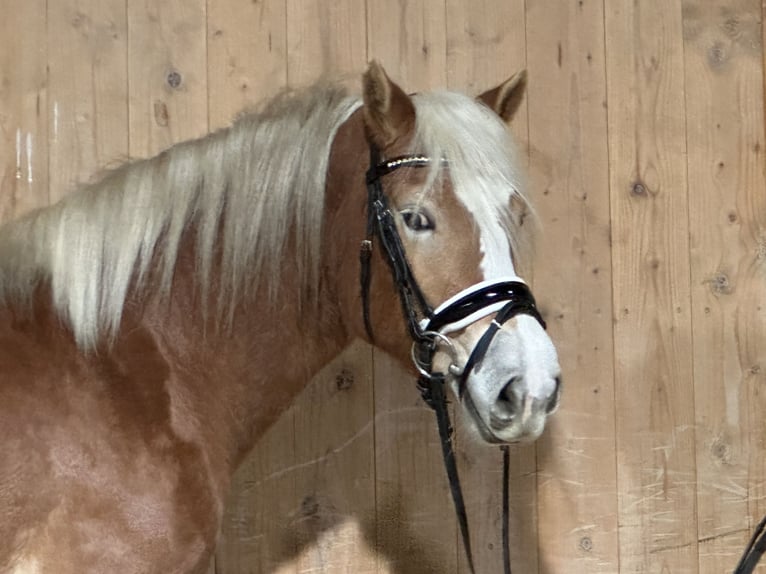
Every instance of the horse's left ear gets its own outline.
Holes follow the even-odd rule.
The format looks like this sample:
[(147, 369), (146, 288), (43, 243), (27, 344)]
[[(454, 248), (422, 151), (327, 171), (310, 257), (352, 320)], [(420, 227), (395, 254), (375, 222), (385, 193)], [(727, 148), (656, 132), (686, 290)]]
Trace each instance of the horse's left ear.
[(415, 125), (415, 107), (410, 97), (396, 84), (390, 80), (383, 67), (373, 59), (363, 77), (364, 120), (368, 135), (374, 144), (383, 150), (398, 140), (411, 134)]
[(526, 70), (521, 70), (500, 85), (482, 94), (477, 98), (498, 114), (506, 123), (510, 123), (521, 103), (522, 102), (527, 83), (527, 75)]

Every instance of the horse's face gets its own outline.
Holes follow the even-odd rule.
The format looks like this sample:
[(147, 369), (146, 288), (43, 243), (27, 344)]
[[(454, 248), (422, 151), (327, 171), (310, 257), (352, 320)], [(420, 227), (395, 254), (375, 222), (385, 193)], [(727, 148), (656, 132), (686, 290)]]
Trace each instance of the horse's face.
[[(386, 77), (383, 70), (373, 65), (365, 78), (365, 110), (368, 135), (387, 157), (414, 151), (445, 156), (449, 166), (436, 173), (427, 169), (405, 168), (385, 176), (384, 188), (412, 273), (429, 302), (434, 308), (479, 283), (502, 279), (519, 280), (513, 263), (511, 234), (523, 203), (514, 187), (512, 166), (498, 167), (490, 160), (485, 167), (470, 164), (484, 161), (482, 145), (495, 147), (508, 137), (501, 119), (510, 120), (519, 99), (517, 78), (482, 97), (497, 114), (465, 98), (452, 101), (447, 96), (431, 100), (427, 95), (410, 98)], [(447, 373), (448, 381), (465, 409), (472, 426), (487, 443), (503, 443), (536, 439), (543, 431), (547, 417), (559, 406), (560, 372), (556, 350), (540, 322), (530, 314), (520, 313), (512, 317), (496, 332), (479, 363), (465, 372), (471, 354), (495, 318), (496, 306), (439, 328), (444, 336), (434, 357), (434, 370)], [(475, 146), (469, 140), (467, 151), (437, 141), (435, 150), (428, 140), (438, 139), (445, 128), (466, 129), (469, 124), (477, 128), (486, 123), (489, 133), (474, 135)], [(475, 106), (475, 110), (454, 110), (454, 124), (433, 127), (450, 114), (450, 104)], [(431, 126), (418, 127), (422, 121)]]

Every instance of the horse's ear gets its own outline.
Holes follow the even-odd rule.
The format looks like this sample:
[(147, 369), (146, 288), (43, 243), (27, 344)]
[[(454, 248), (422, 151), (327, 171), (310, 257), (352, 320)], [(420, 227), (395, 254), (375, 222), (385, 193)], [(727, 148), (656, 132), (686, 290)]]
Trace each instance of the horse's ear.
[(478, 96), (478, 99), (484, 103), (491, 109), (495, 111), (506, 123), (510, 123), (520, 105), (526, 90), (527, 80), (526, 70), (521, 70), (500, 85)]
[(378, 62), (373, 60), (369, 65), (363, 77), (364, 119), (368, 134), (373, 143), (381, 149), (385, 149), (399, 139), (413, 132), (415, 124), (415, 108), (411, 99), (398, 85), (391, 81), (383, 68)]

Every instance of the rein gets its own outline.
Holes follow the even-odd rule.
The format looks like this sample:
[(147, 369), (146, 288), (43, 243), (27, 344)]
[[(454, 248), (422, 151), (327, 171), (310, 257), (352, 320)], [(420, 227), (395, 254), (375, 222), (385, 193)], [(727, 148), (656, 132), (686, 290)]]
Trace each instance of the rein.
[(766, 551), (766, 517), (764, 517), (757, 526), (742, 557), (739, 562), (733, 574), (750, 574), (754, 571), (762, 556)]
[[(380, 179), (401, 167), (420, 168), (431, 166), (433, 159), (422, 155), (406, 155), (382, 162), (377, 147), (370, 145), (370, 165), (366, 177), (368, 197), (366, 237), (360, 248), (360, 278), (364, 325), (370, 340), (374, 341), (369, 309), (369, 291), (371, 279), (371, 258), (374, 239), (378, 239), (393, 277), (409, 332), (413, 342), (412, 357), (419, 374), (417, 385), (423, 399), (435, 412), (444, 462), (470, 573), (475, 574), (466, 509), (459, 478), (452, 439), (453, 432), (447, 406), (445, 373), (433, 372), (433, 358), (440, 345), (446, 346), (453, 360), (457, 359), (454, 347), (446, 333), (459, 330), (494, 313), (495, 317), (472, 351), (465, 366), (461, 367), (453, 362), (449, 368), (450, 374), (458, 378), (460, 398), (464, 394), (468, 377), (474, 368), (480, 365), (494, 337), (504, 323), (519, 314), (531, 315), (545, 328), (545, 323), (536, 308), (534, 299), (528, 287), (517, 279), (485, 281), (469, 287), (446, 301), (434, 310), (429, 304), (413, 275)], [(503, 524), (502, 528), (504, 573), (511, 574), (508, 522), (509, 518), (509, 450), (503, 445)]]

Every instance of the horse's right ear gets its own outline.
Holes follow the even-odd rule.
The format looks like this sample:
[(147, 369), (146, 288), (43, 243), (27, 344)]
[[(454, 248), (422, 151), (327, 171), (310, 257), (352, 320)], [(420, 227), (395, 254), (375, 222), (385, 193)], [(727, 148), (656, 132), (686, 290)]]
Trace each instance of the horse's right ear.
[(373, 60), (369, 65), (363, 77), (364, 120), (368, 136), (374, 144), (383, 150), (401, 138), (412, 133), (415, 125), (415, 108), (411, 99), (398, 85), (391, 81), (383, 68), (378, 62)]
[(511, 122), (523, 99), (524, 93), (526, 89), (527, 79), (527, 75), (525, 70), (521, 70), (500, 85), (478, 96), (478, 99), (494, 111), (508, 124)]

